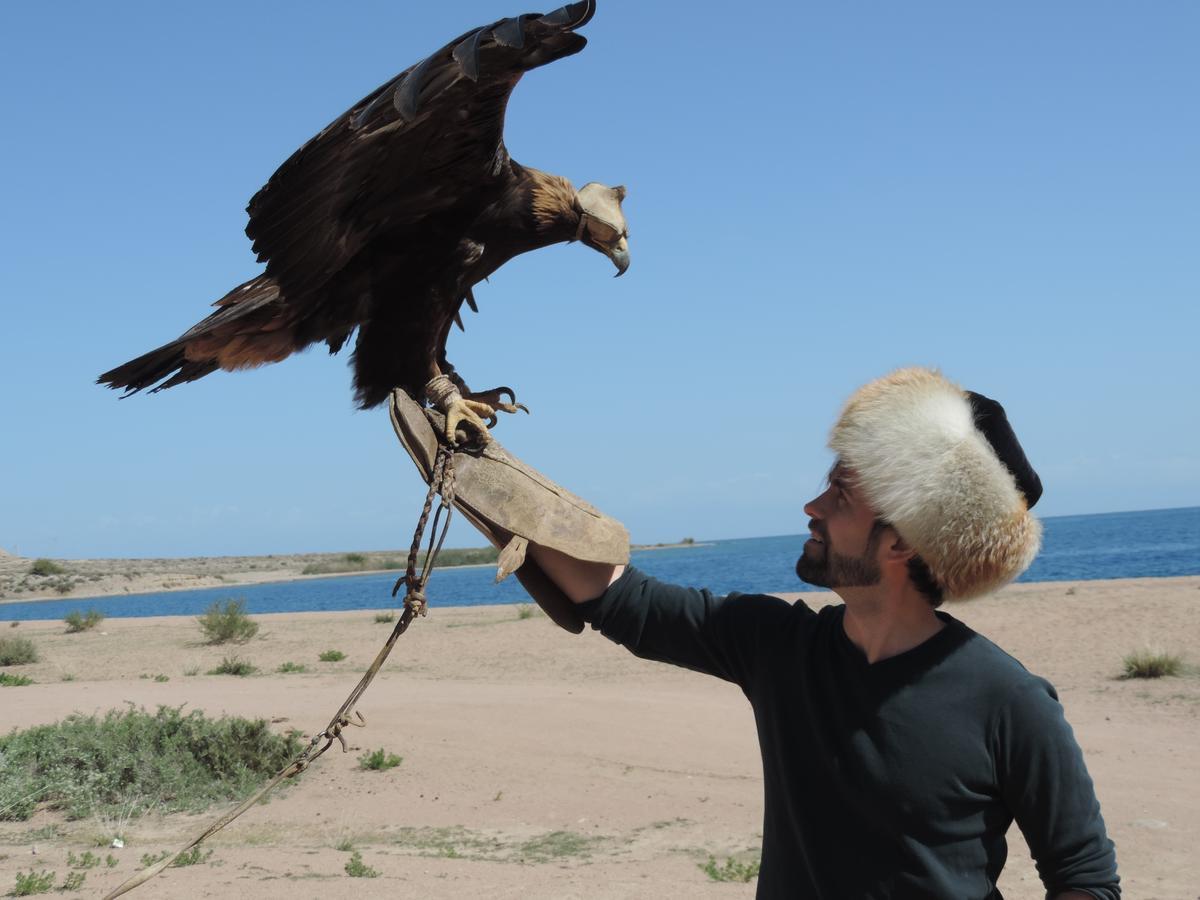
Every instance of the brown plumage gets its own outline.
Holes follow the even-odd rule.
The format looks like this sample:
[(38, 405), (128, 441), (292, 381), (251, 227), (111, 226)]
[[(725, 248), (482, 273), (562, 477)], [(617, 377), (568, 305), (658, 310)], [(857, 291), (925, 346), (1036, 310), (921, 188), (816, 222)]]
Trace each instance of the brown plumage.
[(516, 255), (575, 238), (608, 255), (622, 273), (628, 264), (624, 222), (618, 206), (625, 190), (606, 188), (617, 205), (594, 207), (565, 179), (522, 166), (511, 159), (503, 142), (503, 118), (509, 95), (524, 72), (581, 51), (587, 41), (574, 32), (592, 17), (595, 0), (584, 0), (543, 16), (532, 14), (502, 20), (463, 35), (368, 95), (293, 154), (250, 201), (247, 231), (265, 271), (217, 300), (216, 310), (177, 339), (100, 376), (99, 382), (131, 394), (150, 387), (155, 391), (197, 379), (218, 369), (233, 370), (276, 362), (318, 341), (337, 353), (357, 328), (353, 361), (356, 399), (362, 408), (380, 404), (396, 386), (419, 398), (431, 377), (453, 372), (445, 359), (445, 341), (464, 301), (474, 309), (471, 287)]

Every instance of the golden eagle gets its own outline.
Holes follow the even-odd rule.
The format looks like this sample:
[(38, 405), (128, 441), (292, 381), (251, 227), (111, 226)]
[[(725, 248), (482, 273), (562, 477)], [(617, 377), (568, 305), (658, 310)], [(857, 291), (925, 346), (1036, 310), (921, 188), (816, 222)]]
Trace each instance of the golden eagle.
[(590, 183), (577, 191), (566, 179), (523, 166), (511, 159), (503, 141), (504, 114), (511, 91), (525, 72), (581, 51), (587, 40), (576, 32), (594, 15), (595, 0), (584, 0), (551, 12), (504, 19), (464, 34), (371, 93), (296, 151), (249, 202), (246, 232), (266, 270), (216, 301), (217, 310), (173, 341), (101, 375), (97, 382), (133, 393), (154, 385), (154, 392), (202, 377), (218, 369), (235, 370), (275, 362), (320, 340), (335, 354), (358, 328), (353, 358), (355, 397), (361, 409), (381, 404), (397, 386), (419, 400), (425, 397), (447, 414), (446, 433), (453, 442), (456, 425), (466, 422), (486, 438), (484, 419), (519, 408), (511, 388), (471, 393), (444, 356), (448, 333), (464, 302), (476, 310), (471, 288), (518, 254), (560, 242), (579, 241), (611, 258), (620, 275), (629, 265), (626, 224), (620, 208), (626, 189)]

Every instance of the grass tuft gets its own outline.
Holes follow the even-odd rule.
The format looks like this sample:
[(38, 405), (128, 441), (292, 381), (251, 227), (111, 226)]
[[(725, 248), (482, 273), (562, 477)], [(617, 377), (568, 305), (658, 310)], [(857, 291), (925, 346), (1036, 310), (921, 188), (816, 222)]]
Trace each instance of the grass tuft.
[(223, 606), (220, 601), (214, 602), (197, 621), (205, 635), (208, 644), (243, 643), (254, 637), (258, 631), (259, 625), (246, 615), (244, 599), (239, 598), (226, 600)]
[(345, 659), (347, 655), (343, 652), (335, 649), (330, 649), (320, 653), (319, 660), (323, 662), (337, 662)]
[(72, 871), (67, 874), (61, 886), (58, 888), (59, 892), (69, 892), (81, 890), (86, 878), (86, 873), (81, 871)]
[(756, 860), (746, 863), (739, 862), (730, 856), (723, 865), (719, 865), (714, 857), (710, 856), (706, 862), (698, 865), (713, 882), (735, 882), (746, 883), (759, 875), (760, 862)]
[(366, 770), (379, 771), (395, 768), (403, 762), (403, 757), (386, 751), (381, 747), (380, 749), (362, 754), (358, 759), (359, 768)]
[(12, 674), (4, 672), (0, 672), (0, 686), (27, 686), (35, 682), (31, 677), (20, 674)]
[(517, 618), (520, 620), (524, 620), (529, 619), (535, 616), (537, 612), (537, 607), (533, 604), (525, 603), (517, 604)]
[(16, 882), (14, 887), (7, 896), (29, 896), (48, 892), (53, 888), (55, 873), (48, 871), (36, 872), (32, 870), (28, 873), (18, 872), (16, 876)]
[(0, 638), (0, 666), (22, 665), (38, 661), (39, 655), (36, 647), (30, 639), (23, 637), (6, 636)]
[(296, 673), (303, 673), (307, 671), (307, 666), (290, 661), (286, 661), (279, 666), (276, 670), (277, 673), (285, 674)]
[(45, 558), (38, 558), (30, 565), (29, 574), (37, 576), (47, 576), (63, 574), (67, 571), (64, 567), (52, 560)]
[(1138, 678), (1156, 678), (1179, 675), (1183, 669), (1183, 663), (1180, 656), (1156, 651), (1149, 649), (1143, 649), (1127, 655), (1123, 661), (1123, 677), (1127, 679)]
[(257, 672), (257, 668), (248, 661), (235, 656), (230, 657), (226, 656), (214, 669), (208, 671), (207, 674), (214, 675), (230, 675), (242, 677), (248, 676)]
[(244, 796), (293, 758), (301, 747), (297, 736), (272, 734), (267, 721), (226, 717), (210, 719), (197, 709), (184, 716), (180, 708), (160, 707), (154, 714), (141, 710), (110, 711), (102, 717), (73, 715), (56, 724), (38, 726), (0, 736), (0, 820), (24, 821), (30, 818), (40, 803), (53, 810), (63, 810), (69, 819), (130, 817), (157, 807), (165, 812), (205, 810), (210, 805)]
[(523, 842), (518, 851), (522, 859), (532, 862), (544, 862), (565, 857), (578, 856), (587, 856), (594, 842), (592, 838), (572, 832), (559, 830), (547, 833)]
[(368, 866), (364, 863), (360, 852), (355, 850), (345, 865), (345, 871), (351, 877), (358, 877), (374, 878), (380, 875), (378, 871)]
[(73, 610), (64, 617), (64, 621), (67, 626), (67, 633), (77, 633), (90, 630), (96, 627), (106, 617), (96, 609), (89, 609), (85, 614), (77, 610)]
[(68, 851), (67, 863), (71, 868), (82, 869), (87, 869), (95, 867), (101, 862), (100, 858), (89, 850), (77, 858), (72, 851)]
[(395, 613), (388, 610), (388, 612), (377, 613), (374, 617), (374, 622), (377, 624), (389, 624), (395, 621)]
[[(174, 868), (192, 866), (206, 861), (213, 855), (213, 850), (203, 851), (200, 846), (195, 846), (178, 855), (167, 868)], [(141, 863), (143, 868), (150, 868), (170, 856), (170, 851), (163, 851), (158, 854), (142, 854)]]

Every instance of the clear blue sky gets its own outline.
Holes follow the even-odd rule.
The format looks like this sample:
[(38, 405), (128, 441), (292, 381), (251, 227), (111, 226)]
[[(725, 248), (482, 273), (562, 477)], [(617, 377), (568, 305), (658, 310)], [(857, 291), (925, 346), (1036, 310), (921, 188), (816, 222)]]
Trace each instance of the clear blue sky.
[[(527, 75), (510, 105), (506, 142), (515, 159), (574, 180), (627, 184), (633, 267), (618, 281), (608, 261), (578, 245), (554, 247), (513, 261), (477, 292), (481, 310), (450, 343), (451, 357), (474, 386), (511, 382), (535, 414), (502, 422), (495, 434), (509, 449), (627, 523), (636, 542), (796, 533), (829, 461), (824, 438), (841, 402), (859, 384), (903, 363), (935, 364), (965, 386), (1001, 399), (1045, 484), (1044, 516), (1200, 504), (1200, 317), (1196, 312), (1200, 267), (1200, 6), (1191, 1), (829, 4), (759, 2), (749, 6), (601, 1), (584, 53)], [(353, 410), (346, 359), (314, 350), (277, 365), (124, 400), (92, 383), (98, 373), (171, 339), (207, 313), (208, 303), (258, 271), (244, 234), (246, 201), (293, 149), (375, 86), (469, 28), (524, 9), (499, 0), (446, 3), (7, 3), (0, 15), (0, 290), (4, 343), (0, 361), (0, 547), (29, 556), (196, 555), (399, 547), (407, 543), (424, 489), (381, 412)], [(451, 543), (481, 543), (461, 522)]]

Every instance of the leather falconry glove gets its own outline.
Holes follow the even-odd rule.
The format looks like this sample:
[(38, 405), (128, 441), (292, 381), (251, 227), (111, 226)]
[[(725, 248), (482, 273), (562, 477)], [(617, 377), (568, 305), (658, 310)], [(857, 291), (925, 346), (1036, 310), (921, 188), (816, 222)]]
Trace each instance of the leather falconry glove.
[[(514, 572), (523, 587), (554, 622), (572, 633), (580, 633), (585, 625), (574, 603), (551, 581), (532, 558), (525, 558), (529, 542), (554, 549), (576, 559), (618, 565), (629, 561), (629, 536), (625, 527), (515, 458), (493, 438), (481, 447), (459, 447), (453, 453), (454, 481), (453, 505), (500, 550), (496, 581)], [(405, 391), (396, 388), (389, 403), (394, 430), (428, 485), (431, 478), (444, 422), (442, 415), (415, 402)]]

